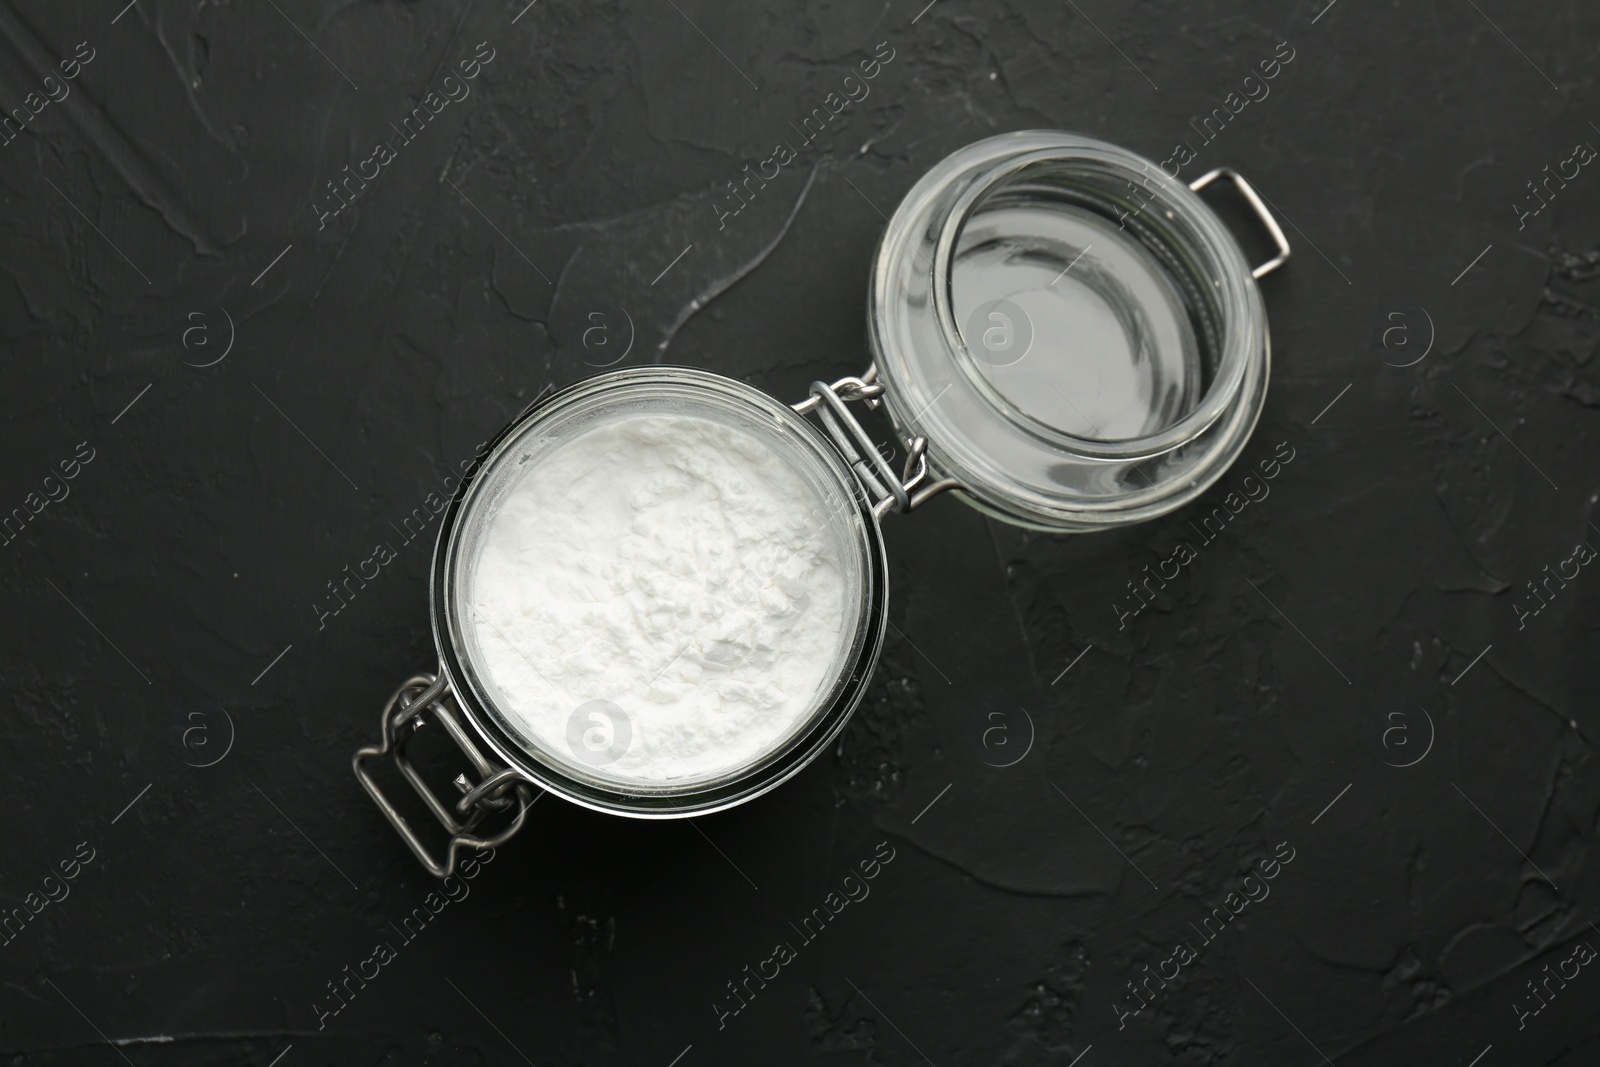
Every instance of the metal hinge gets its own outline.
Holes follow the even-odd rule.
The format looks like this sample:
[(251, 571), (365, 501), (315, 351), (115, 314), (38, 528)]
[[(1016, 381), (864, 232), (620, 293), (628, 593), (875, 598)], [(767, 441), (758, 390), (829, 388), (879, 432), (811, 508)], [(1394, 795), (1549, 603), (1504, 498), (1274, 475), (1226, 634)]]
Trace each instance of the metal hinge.
[(859, 377), (847, 377), (830, 384), (819, 381), (812, 382), (809, 398), (791, 406), (801, 415), (815, 413), (836, 448), (849, 465), (873, 502), (874, 514), (880, 518), (890, 510), (905, 512), (916, 507), (935, 494), (957, 486), (955, 479), (932, 480), (926, 454), (928, 442), (926, 436), (918, 435), (907, 441), (908, 452), (902, 473), (897, 474), (847, 406), (851, 402), (863, 401), (869, 410), (879, 407), (885, 387), (876, 381), (876, 366)]

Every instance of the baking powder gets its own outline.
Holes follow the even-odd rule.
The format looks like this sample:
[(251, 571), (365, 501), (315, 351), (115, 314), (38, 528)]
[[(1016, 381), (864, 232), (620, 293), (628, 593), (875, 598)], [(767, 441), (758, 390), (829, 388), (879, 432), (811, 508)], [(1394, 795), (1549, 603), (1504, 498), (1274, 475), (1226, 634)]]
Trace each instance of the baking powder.
[(687, 415), (632, 415), (601, 423), (536, 458), (520, 480), (506, 490), (481, 540), (469, 587), (478, 669), (496, 692), (495, 705), (548, 751), (610, 777), (658, 782), (713, 777), (736, 770), (781, 743), (825, 697), (851, 640), (858, 607), (843, 564), (847, 547), (821, 494), (773, 448), (750, 431)]

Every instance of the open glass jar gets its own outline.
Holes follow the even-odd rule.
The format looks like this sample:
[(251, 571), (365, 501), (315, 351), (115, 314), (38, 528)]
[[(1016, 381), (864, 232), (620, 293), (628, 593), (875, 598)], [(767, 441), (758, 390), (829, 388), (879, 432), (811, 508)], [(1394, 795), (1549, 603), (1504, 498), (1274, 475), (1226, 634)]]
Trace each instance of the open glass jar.
[[(521, 828), (536, 787), (592, 809), (639, 818), (691, 817), (744, 803), (791, 777), (830, 746), (862, 698), (880, 654), (888, 607), (881, 518), (947, 490), (1004, 521), (1055, 532), (1086, 531), (1148, 520), (1183, 506), (1216, 481), (1244, 447), (1264, 402), (1271, 347), (1257, 279), (1288, 259), (1287, 241), (1253, 189), (1231, 170), (1216, 170), (1187, 187), (1133, 152), (1061, 131), (1027, 131), (989, 138), (947, 156), (910, 190), (891, 219), (876, 255), (867, 309), (872, 362), (864, 375), (814, 383), (806, 400), (789, 406), (746, 384), (698, 369), (664, 366), (606, 372), (547, 398), (505, 429), (452, 499), (434, 552), (431, 597), (439, 671), (408, 678), (383, 708), (381, 744), (355, 754), (355, 774), (425, 866), (439, 878), (453, 872), (460, 849), (497, 846)], [(517, 598), (520, 559), (617, 577), (609, 558), (638, 558), (637, 538), (691, 521), (683, 511), (665, 524), (605, 522), (605, 511), (585, 512), (595, 531), (583, 561), (561, 559), (587, 536), (547, 539), (538, 503), (578, 484), (605, 484), (615, 498), (651, 502), (662, 484), (699, 469), (696, 452), (743, 473), (711, 495), (762, 501), (787, 514), (758, 537), (741, 516), (742, 539), (766, 537), (743, 578), (722, 559), (696, 559), (687, 542), (665, 541), (670, 570), (702, 583), (715, 608), (678, 634), (636, 604), (611, 620), (591, 588), (574, 593), (587, 625), (628, 637), (614, 651), (605, 693), (586, 691), (572, 668), (577, 630), (543, 592)], [(1194, 191), (1221, 176), (1231, 179), (1279, 249), (1276, 258), (1252, 270), (1227, 228)], [(440, 800), (405, 756), (407, 741), (433, 718), (472, 763), (453, 805)], [(390, 757), (451, 837), (437, 859), (368, 773), (367, 760)], [(736, 603), (766, 605), (766, 613), (736, 615), (740, 627), (808, 612), (816, 626), (729, 643), (714, 631)], [(852, 412), (855, 404), (885, 408), (908, 455), (902, 470), (892, 469)], [(626, 445), (634, 461), (603, 471), (574, 458), (597, 443)], [(709, 714), (706, 702), (761, 689), (763, 715)]]

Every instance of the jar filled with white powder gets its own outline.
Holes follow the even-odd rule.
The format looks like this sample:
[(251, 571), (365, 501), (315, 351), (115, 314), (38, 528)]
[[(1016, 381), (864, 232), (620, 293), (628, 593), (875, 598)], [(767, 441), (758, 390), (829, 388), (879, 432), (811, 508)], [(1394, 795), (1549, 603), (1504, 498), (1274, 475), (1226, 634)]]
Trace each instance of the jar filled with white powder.
[(877, 546), (855, 482), (793, 411), (751, 389), (746, 393), (725, 380), (666, 368), (608, 379), (605, 389), (571, 394), (501, 446), (469, 494), (446, 561), (450, 631), (462, 646), (461, 681), (490, 709), (505, 738), (537, 753), (573, 792), (627, 793), (641, 810), (662, 810), (664, 796), (698, 807), (748, 785), (795, 744), (815, 743), (814, 729), (843, 721), (828, 715), (841, 697), (841, 667), (859, 658), (876, 629), (870, 623)]
[[(1271, 347), (1258, 279), (1288, 259), (1288, 244), (1257, 193), (1235, 172), (1217, 169), (1188, 187), (1151, 162), (1107, 143), (1056, 131), (1027, 131), (981, 140), (943, 159), (907, 193), (880, 242), (867, 301), (871, 364), (864, 375), (814, 383), (806, 400), (787, 405), (750, 385), (697, 369), (662, 366), (609, 371), (552, 395), (503, 431), (450, 503), (434, 555), (431, 602), (440, 669), (403, 682), (383, 710), (381, 743), (356, 753), (356, 775), (426, 867), (442, 878), (464, 850), (498, 845), (519, 830), (539, 790), (600, 811), (642, 818), (690, 817), (746, 802), (789, 778), (829, 747), (861, 700), (881, 650), (888, 606), (880, 519), (946, 490), (1001, 520), (1051, 532), (1088, 531), (1148, 520), (1179, 508), (1213, 485), (1243, 449), (1264, 402)], [(1254, 268), (1196, 189), (1226, 176), (1277, 245), (1277, 258)], [(454, 779), (460, 797), (442, 800), (404, 753), (412, 735), (436, 721), (472, 767)], [(451, 837), (442, 858), (429, 849), (364, 766), (378, 757), (391, 759)], [(856, 415), (883, 406), (906, 457), (892, 467)]]

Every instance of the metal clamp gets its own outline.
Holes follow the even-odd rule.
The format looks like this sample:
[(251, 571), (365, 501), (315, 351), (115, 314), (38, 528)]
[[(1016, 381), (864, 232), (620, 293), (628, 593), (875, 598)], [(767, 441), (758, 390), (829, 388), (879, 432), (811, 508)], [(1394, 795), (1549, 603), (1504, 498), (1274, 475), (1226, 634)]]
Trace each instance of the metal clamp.
[(807, 399), (793, 405), (793, 409), (801, 415), (815, 413), (837, 449), (855, 473), (874, 503), (874, 514), (880, 518), (890, 510), (907, 512), (937, 493), (958, 485), (952, 478), (932, 482), (926, 455), (927, 438), (921, 434), (909, 439), (907, 459), (902, 473), (897, 475), (846, 404), (862, 400), (870, 410), (879, 407), (885, 386), (876, 382), (876, 366), (859, 377), (845, 377), (831, 384), (814, 381)]
[(1225, 177), (1231, 180), (1240, 193), (1250, 205), (1275, 243), (1278, 253), (1276, 257), (1252, 270), (1252, 278), (1259, 279), (1283, 265), (1290, 258), (1291, 250), (1283, 231), (1256, 190), (1237, 172), (1230, 168), (1222, 167), (1213, 170), (1190, 183), (1191, 190), (1198, 192), (1219, 177)]
[[(351, 761), (356, 777), (421, 862), (438, 879), (453, 874), (460, 849), (465, 846), (482, 849), (500, 846), (522, 828), (529, 807), (537, 799), (530, 793), (530, 784), (517, 770), (488, 761), (460, 723), (446, 678), (420, 673), (408, 679), (392, 694), (383, 711), (381, 746), (360, 748)], [(473, 765), (480, 779), (475, 785), (464, 772), (455, 778), (456, 787), (464, 794), (452, 809), (441, 802), (404, 755), (405, 746), (416, 732), (427, 725), (426, 715), (436, 720)], [(451, 836), (444, 862), (436, 861), (402, 814), (392, 805), (362, 765), (367, 758), (388, 756)], [(491, 837), (474, 833), (486, 816), (513, 808), (517, 811), (505, 828)]]

